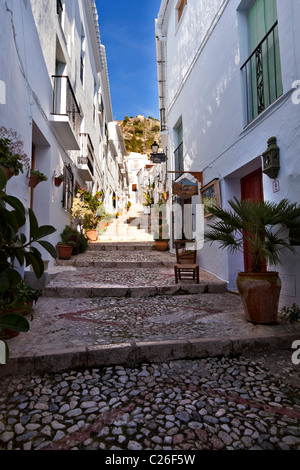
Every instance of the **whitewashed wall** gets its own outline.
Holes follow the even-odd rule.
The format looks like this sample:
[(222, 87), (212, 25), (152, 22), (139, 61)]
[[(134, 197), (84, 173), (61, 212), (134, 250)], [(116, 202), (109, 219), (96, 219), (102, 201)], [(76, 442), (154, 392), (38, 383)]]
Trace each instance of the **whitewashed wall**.
[[(170, 159), (176, 147), (173, 130), (182, 119), (185, 169), (203, 172), (204, 185), (216, 178), (220, 179), (222, 203), (224, 207), (233, 195), (240, 196), (240, 178), (262, 165), (260, 155), (267, 149), (267, 139), (276, 135), (280, 151), (279, 191), (274, 193), (271, 179), (264, 175), (263, 180), (265, 200), (278, 201), (285, 197), (296, 203), (300, 201), (300, 148), (299, 129), (300, 105), (293, 104), (291, 95), (294, 80), (300, 79), (299, 35), (300, 3), (295, 1), (277, 2), (283, 87), (283, 95), (249, 125), (245, 127), (245, 115), (241, 72), (240, 67), (247, 58), (246, 44), (245, 15), (239, 8), (247, 3), (236, 0), (211, 2), (188, 0), (181, 22), (176, 27), (176, 1), (170, 1), (162, 26), (162, 35), (166, 35), (167, 119), (169, 140), (168, 144)], [(226, 252), (206, 244), (199, 253), (198, 260), (201, 267), (228, 281), (230, 288), (235, 288), (236, 272), (243, 269), (242, 255), (228, 256)], [(281, 298), (282, 305), (300, 301), (300, 290), (299, 247), (297, 256), (290, 255), (284, 256), (282, 266), (277, 266), (281, 276), (283, 286)]]

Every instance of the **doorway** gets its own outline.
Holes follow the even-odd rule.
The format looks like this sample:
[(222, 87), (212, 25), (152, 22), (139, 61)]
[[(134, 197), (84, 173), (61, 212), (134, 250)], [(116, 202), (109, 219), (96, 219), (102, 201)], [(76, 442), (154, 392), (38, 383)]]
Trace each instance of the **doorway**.
[[(263, 201), (263, 190), (262, 169), (260, 168), (241, 178), (241, 199), (243, 200), (252, 199), (260, 201)], [(251, 258), (247, 244), (246, 240), (244, 238), (244, 266), (245, 272), (249, 271), (251, 264)]]

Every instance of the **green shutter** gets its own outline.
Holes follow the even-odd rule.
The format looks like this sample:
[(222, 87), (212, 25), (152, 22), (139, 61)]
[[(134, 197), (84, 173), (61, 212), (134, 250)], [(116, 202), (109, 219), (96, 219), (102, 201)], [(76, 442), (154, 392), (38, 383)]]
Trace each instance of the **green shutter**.
[[(281, 73), (280, 54), (279, 45), (278, 28), (276, 27), (273, 34), (268, 37), (268, 41), (264, 41), (262, 45), (263, 65), (263, 84), (264, 108), (266, 108), (282, 94), (283, 90)], [(256, 0), (248, 12), (248, 27), (249, 55), (256, 49), (258, 45), (277, 21), (277, 11), (276, 0)], [(259, 114), (257, 101), (256, 63), (256, 59), (253, 55), (250, 66), (251, 68), (251, 82), (250, 86), (252, 90), (251, 114), (252, 120)]]

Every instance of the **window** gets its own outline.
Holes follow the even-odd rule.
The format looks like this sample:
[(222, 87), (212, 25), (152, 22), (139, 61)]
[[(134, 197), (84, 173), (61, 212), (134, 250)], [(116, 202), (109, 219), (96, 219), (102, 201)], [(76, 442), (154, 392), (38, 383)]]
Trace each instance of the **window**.
[(80, 66), (80, 78), (83, 85), (84, 77), (84, 65), (85, 47), (85, 37), (83, 27), (82, 25), (81, 32), (81, 49)]
[(175, 130), (175, 137), (177, 137), (177, 147), (174, 152), (175, 171), (179, 173), (175, 173), (175, 179), (179, 178), (182, 175), (178, 172), (183, 172), (184, 170), (183, 155), (183, 132), (182, 125), (179, 125), (181, 126), (176, 129)]
[(187, 4), (187, 0), (180, 0), (180, 1), (177, 7), (178, 23), (179, 23), (182, 16), (183, 12), (184, 9)]
[(248, 31), (249, 57), (241, 68), (244, 76), (247, 108), (247, 123), (251, 122), (283, 93), (280, 57), (277, 14), (276, 0), (256, 0), (248, 12)]
[(69, 212), (71, 212), (73, 201), (74, 183), (74, 179), (72, 170), (70, 165), (66, 165), (65, 164), (63, 173), (64, 173), (63, 197), (63, 208), (67, 210)]
[(61, 0), (57, 0), (56, 4), (57, 14), (59, 18), (60, 24), (62, 24), (63, 5)]

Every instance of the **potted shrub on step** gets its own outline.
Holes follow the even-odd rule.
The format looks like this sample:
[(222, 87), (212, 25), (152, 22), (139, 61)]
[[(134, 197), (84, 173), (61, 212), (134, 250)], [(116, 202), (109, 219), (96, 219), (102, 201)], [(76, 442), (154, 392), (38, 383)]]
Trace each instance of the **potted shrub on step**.
[(289, 236), (292, 229), (294, 239), (300, 240), (300, 205), (292, 203), (285, 199), (278, 203), (274, 203), (266, 201), (246, 200), (240, 201), (235, 198), (228, 202), (231, 209), (225, 210), (214, 205), (210, 208), (210, 212), (219, 219), (215, 223), (207, 225), (213, 230), (205, 232), (205, 239), (212, 242), (219, 242), (222, 249), (227, 248), (232, 252), (245, 251), (250, 261), (250, 266), (247, 272), (239, 272), (237, 278), (237, 287), (240, 295), (247, 320), (259, 324), (277, 324), (278, 306), (281, 288), (281, 282), (277, 271), (267, 271), (267, 265), (277, 265), (280, 261), (280, 256), (286, 249), (296, 253)]

